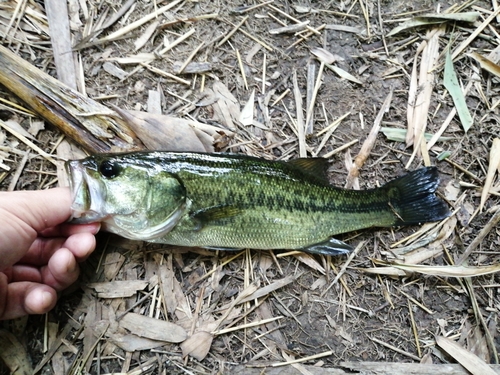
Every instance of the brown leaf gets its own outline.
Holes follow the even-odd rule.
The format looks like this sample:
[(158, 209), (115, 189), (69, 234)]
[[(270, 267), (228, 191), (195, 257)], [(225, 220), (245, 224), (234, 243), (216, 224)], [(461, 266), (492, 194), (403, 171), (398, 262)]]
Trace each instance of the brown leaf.
[(195, 333), (183, 342), (180, 345), (183, 354), (183, 358), (189, 355), (194, 358), (200, 361), (204, 359), (208, 353), (210, 349), (213, 340), (213, 336), (210, 332), (200, 331)]
[(0, 329), (0, 357), (5, 364), (10, 370), (12, 375), (25, 375), (32, 374), (33, 372), (28, 355), (24, 347), (14, 335), (6, 330)]
[(486, 363), (474, 354), (468, 351), (455, 342), (447, 338), (439, 335), (436, 339), (436, 344), (444, 350), (474, 375), (493, 375), (497, 373)]
[[(196, 122), (170, 116), (136, 111), (128, 111), (115, 107), (115, 111), (119, 113), (133, 130), (148, 149), (153, 150), (183, 151), (206, 152), (213, 152), (213, 140), (210, 135), (203, 131), (199, 132), (195, 130)], [(206, 126), (198, 128), (204, 129), (210, 125), (201, 124)]]
[(122, 281), (117, 281), (96, 283), (92, 283), (88, 284), (89, 287), (94, 289), (98, 294), (98, 298), (119, 298), (130, 297), (136, 294), (138, 290), (142, 290), (146, 288), (149, 282), (142, 280), (124, 280)]
[(160, 341), (177, 343), (185, 340), (187, 336), (186, 331), (178, 325), (165, 321), (148, 317), (134, 313), (127, 313), (119, 322), (120, 327), (125, 329), (138, 336)]

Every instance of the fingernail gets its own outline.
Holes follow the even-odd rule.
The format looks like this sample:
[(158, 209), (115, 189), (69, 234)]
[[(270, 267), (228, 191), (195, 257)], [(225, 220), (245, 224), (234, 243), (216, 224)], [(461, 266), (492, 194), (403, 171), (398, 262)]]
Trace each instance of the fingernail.
[(98, 223), (94, 223), (94, 227), (92, 231), (92, 234), (96, 234), (100, 231), (101, 227), (101, 223), (100, 222)]

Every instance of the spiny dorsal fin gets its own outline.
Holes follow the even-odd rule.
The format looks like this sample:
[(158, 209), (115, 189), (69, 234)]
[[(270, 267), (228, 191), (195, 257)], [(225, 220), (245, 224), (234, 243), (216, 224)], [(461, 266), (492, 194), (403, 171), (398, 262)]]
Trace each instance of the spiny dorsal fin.
[(308, 175), (317, 179), (327, 184), (329, 184), (327, 173), (328, 165), (327, 159), (319, 157), (314, 158), (301, 158), (293, 159), (287, 162), (287, 163), (292, 165)]

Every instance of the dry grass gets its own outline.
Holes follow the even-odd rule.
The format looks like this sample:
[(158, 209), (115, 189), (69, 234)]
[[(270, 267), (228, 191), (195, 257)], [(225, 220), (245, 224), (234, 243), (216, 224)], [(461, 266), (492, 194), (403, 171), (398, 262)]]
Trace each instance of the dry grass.
[[(299, 3), (256, 0), (243, 7), (228, 1), (106, 2), (69, 1), (69, 15), (60, 14), (60, 4), (55, 0), (47, 21), (45, 10), (36, 2), (7, 2), (0, 4), (0, 32), (4, 46), (34, 65), (101, 104), (71, 107), (83, 126), (90, 126), (94, 142), (77, 141), (89, 152), (105, 149), (172, 148), (172, 140), (160, 135), (183, 130), (182, 148), (238, 152), (282, 161), (299, 156), (324, 156), (330, 159), (332, 184), (369, 188), (422, 165), (438, 164), (442, 178), (441, 192), (454, 211), (444, 222), (398, 230), (369, 230), (342, 237), (357, 248), (349, 258), (331, 258), (292, 252), (215, 252), (138, 243), (103, 234), (99, 238), (99, 248), (84, 266), (81, 286), (63, 296), (55, 310), (46, 316), (4, 323), (0, 346), (0, 358), (19, 374), (34, 370), (45, 373), (142, 374), (280, 373), (279, 369), (299, 374), (370, 372), (398, 374), (411, 371), (400, 362), (419, 362), (418, 373), (485, 373), (498, 365), (499, 268), (499, 118), (500, 9), (496, 1), (457, 2), (433, 16), (414, 17), (437, 11), (425, 1), (319, 1)], [(65, 181), (56, 171), (57, 157), (79, 157), (83, 153), (62, 134), (65, 124), (45, 127), (38, 116), (12, 94), (18, 84), (0, 93), (0, 189), (44, 189)], [(451, 57), (457, 82), (452, 96), (443, 83), (447, 51)], [(386, 140), (378, 131), (391, 127), (401, 141)], [(115, 119), (117, 112), (133, 130), (128, 134)], [(463, 128), (463, 111), (471, 114), (472, 126)], [(457, 362), (465, 367), (446, 365)]]

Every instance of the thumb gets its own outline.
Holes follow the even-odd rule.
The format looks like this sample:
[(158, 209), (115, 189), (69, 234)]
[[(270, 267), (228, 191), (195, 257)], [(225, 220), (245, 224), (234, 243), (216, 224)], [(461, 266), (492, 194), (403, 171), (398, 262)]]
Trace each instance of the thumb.
[(58, 188), (42, 191), (28, 191), (0, 192), (0, 227), (2, 239), (0, 243), (0, 271), (13, 264), (23, 257), (41, 231), (55, 226), (65, 221), (70, 217), (71, 207), (71, 195), (68, 188)]
[(38, 233), (45, 229), (53, 227), (69, 219), (71, 212), (71, 196), (69, 188), (54, 188), (54, 189), (31, 191), (26, 191), (4, 192), (0, 194), (0, 202), (3, 202), (0, 206), (11, 214), (27, 224)]

